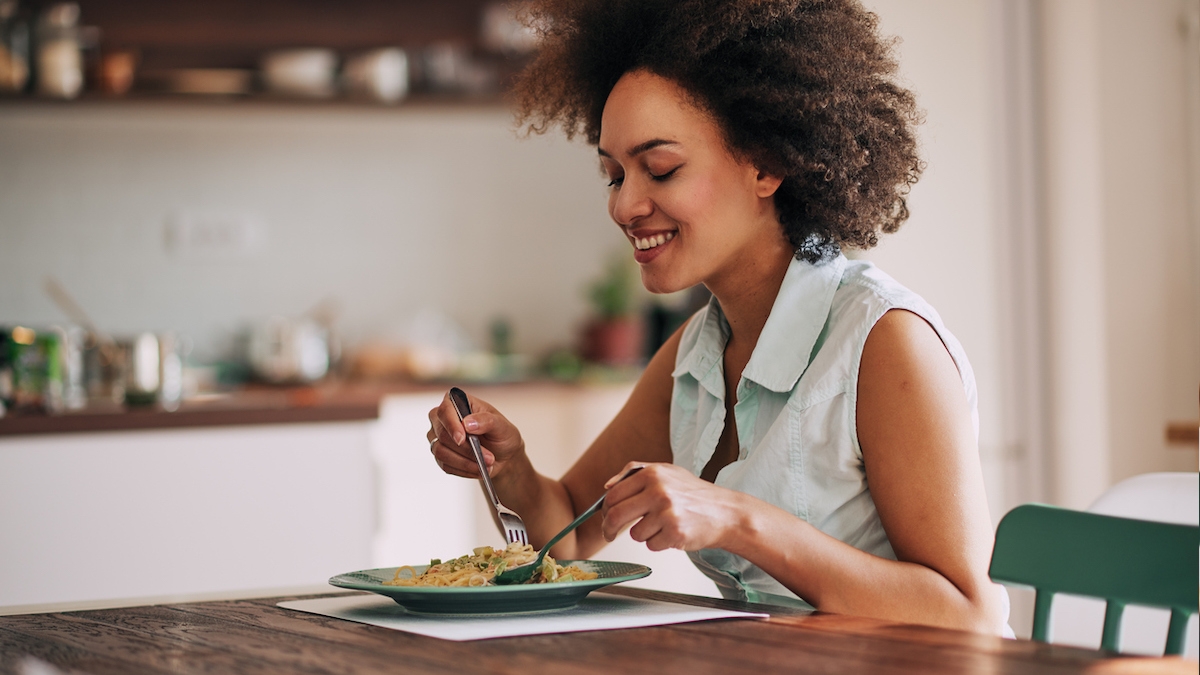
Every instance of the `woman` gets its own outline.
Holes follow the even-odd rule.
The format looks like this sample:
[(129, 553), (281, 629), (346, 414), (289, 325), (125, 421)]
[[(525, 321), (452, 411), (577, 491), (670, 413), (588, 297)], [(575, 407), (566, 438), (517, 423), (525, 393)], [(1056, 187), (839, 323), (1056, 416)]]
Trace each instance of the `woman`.
[[(893, 232), (907, 217), (904, 195), (921, 172), (913, 130), (918, 116), (912, 95), (892, 82), (895, 65), (871, 15), (854, 0), (549, 1), (533, 11), (546, 33), (539, 54), (516, 86), (519, 119), (539, 134), (555, 124), (595, 145), (610, 187), (609, 213), (629, 243), (647, 290), (669, 294), (703, 282), (714, 297), (655, 354), (621, 412), (560, 481), (538, 474), (530, 462), (517, 429), (485, 401), (472, 399), (473, 413), (460, 424), (448, 399), (430, 413), (429, 445), (438, 464), (450, 475), (479, 477), (464, 433), (480, 434), (488, 467), (501, 500), (523, 516), (533, 545), (541, 545), (610, 486), (602, 518), (589, 521), (553, 550), (561, 558), (587, 558), (625, 529), (653, 550), (681, 548), (727, 597), (763, 602), (810, 604), (820, 610), (997, 633), (1005, 630), (1007, 595), (987, 577), (992, 538), (976, 445), (974, 380), (964, 352), (930, 306), (868, 263), (847, 261), (840, 249), (873, 246), (879, 232)], [(618, 484), (615, 477), (634, 465), (646, 468)]]

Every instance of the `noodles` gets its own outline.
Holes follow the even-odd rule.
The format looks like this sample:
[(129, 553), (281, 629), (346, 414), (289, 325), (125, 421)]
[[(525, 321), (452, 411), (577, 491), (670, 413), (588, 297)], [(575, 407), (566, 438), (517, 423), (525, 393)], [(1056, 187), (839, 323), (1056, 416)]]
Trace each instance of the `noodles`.
[[(503, 551), (496, 551), (491, 545), (474, 549), (473, 554), (448, 561), (432, 560), (425, 572), (419, 575), (412, 566), (404, 566), (397, 568), (394, 579), (382, 583), (393, 586), (432, 586), (439, 587), (462, 586), (492, 586), (492, 577), (508, 568), (531, 563), (537, 558), (537, 552), (528, 544), (511, 543)], [(595, 579), (598, 575), (593, 572), (587, 572), (574, 565), (566, 566), (558, 565), (548, 554), (527, 583), (554, 583)]]

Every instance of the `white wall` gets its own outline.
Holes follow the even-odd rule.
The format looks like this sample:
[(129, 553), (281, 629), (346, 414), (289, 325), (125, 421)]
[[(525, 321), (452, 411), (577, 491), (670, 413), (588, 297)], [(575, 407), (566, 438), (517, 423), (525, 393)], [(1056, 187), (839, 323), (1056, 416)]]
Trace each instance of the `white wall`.
[[(1105, 247), (1107, 355), (1110, 415), (1107, 426), (1112, 482), (1145, 472), (1165, 470), (1196, 471), (1197, 448), (1165, 444), (1163, 429), (1166, 420), (1197, 420), (1200, 377), (1200, 196), (1200, 109), (1186, 100), (1200, 92), (1200, 0), (1101, 0), (1099, 7), (1100, 141), (1104, 156), (1102, 204)], [(1186, 12), (1191, 14), (1190, 44), (1185, 29)]]
[[(245, 323), (277, 313), (296, 315), (330, 296), (343, 305), (342, 327), (350, 339), (386, 332), (424, 306), (445, 309), (486, 346), (487, 324), (499, 314), (512, 320), (517, 348), (532, 351), (572, 340), (574, 325), (586, 310), (583, 286), (601, 269), (605, 254), (624, 243), (608, 219), (594, 150), (554, 136), (521, 140), (511, 130), (511, 114), (499, 107), (415, 107), (395, 109), (318, 105), (135, 103), (76, 102), (68, 105), (6, 104), (0, 107), (0, 320), (44, 323), (64, 318), (41, 289), (45, 275), (56, 275), (101, 326), (114, 333), (175, 328), (193, 337), (201, 354), (219, 353)], [(165, 244), (165, 229), (174, 218), (250, 219), (263, 240), (252, 253), (236, 255), (172, 255)]]
[(982, 0), (882, 0), (866, 3), (880, 18), (882, 33), (900, 37), (897, 49), (902, 80), (915, 91), (926, 118), (919, 131), (921, 154), (928, 166), (909, 196), (910, 219), (896, 234), (884, 236), (876, 249), (861, 254), (929, 301), (963, 345), (975, 372), (979, 391), (980, 447), (993, 519), (997, 520), (1009, 506), (1004, 479), (1007, 461), (1002, 408), (1004, 378), (999, 327), (1000, 307), (994, 246), (996, 222), (993, 183), (996, 178), (995, 160), (989, 143), (995, 119), (989, 106), (990, 95), (987, 3)]
[(1150, 471), (1196, 471), (1197, 448), (1167, 444), (1163, 432), (1168, 421), (1196, 420), (1200, 369), (1200, 213), (1196, 199), (1200, 187), (1200, 106), (1187, 100), (1200, 94), (1200, 5), (1196, 0), (1084, 0), (1041, 3), (1046, 186), (1044, 199), (1050, 270), (1050, 380), (1054, 391), (1051, 424), (1056, 458), (1050, 498), (1065, 506), (1084, 508), (1116, 481)]

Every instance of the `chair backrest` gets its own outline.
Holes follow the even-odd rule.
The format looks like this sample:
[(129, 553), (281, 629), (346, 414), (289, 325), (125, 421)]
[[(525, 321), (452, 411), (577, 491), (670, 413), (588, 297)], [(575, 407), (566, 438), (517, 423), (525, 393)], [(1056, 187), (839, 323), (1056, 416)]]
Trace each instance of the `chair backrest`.
[(1172, 611), (1165, 654), (1181, 654), (1189, 616), (1197, 612), (1200, 598), (1200, 527), (1122, 518), (1029, 503), (1011, 510), (999, 523), (989, 574), (994, 581), (1030, 586), (1036, 589), (1033, 639), (1047, 642), (1050, 610), (1055, 593), (1067, 593), (1105, 599), (1107, 603), (1101, 648), (1118, 652), (1121, 616), (1127, 604), (1166, 608)]
[[(1195, 472), (1156, 472), (1137, 475), (1122, 480), (1109, 488), (1087, 508), (1088, 512), (1125, 518), (1190, 525), (1200, 525), (1200, 475)], [(1054, 599), (1048, 632), (1053, 642), (1095, 648), (1100, 645), (1105, 606), (1104, 600), (1059, 594)], [(1132, 605), (1124, 612), (1121, 630), (1120, 649), (1122, 653), (1162, 654), (1170, 618), (1170, 610)], [(1200, 656), (1200, 627), (1194, 617), (1187, 626), (1183, 655), (1193, 661)]]

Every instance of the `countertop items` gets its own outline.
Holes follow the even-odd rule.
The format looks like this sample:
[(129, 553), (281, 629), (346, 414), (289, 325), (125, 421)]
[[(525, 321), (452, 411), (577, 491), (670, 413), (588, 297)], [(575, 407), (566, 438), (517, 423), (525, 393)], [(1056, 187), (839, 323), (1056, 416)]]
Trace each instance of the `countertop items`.
[(311, 101), (339, 100), (394, 105), (414, 94), (454, 102), (498, 104), (507, 81), (526, 63), (539, 35), (523, 23), (512, 5), (488, 0), (450, 0), (383, 3), (361, 0), (335, 4), (247, 3), (223, 0), (196, 5), (145, 0), (58, 2), (0, 0), (0, 92), (54, 100), (87, 98), (217, 98), (221, 100), (255, 98), (258, 93), (272, 100)]
[(595, 595), (655, 600), (699, 607), (770, 613), (767, 620), (710, 621), (662, 626), (462, 642), (409, 634), (280, 608), (275, 605), (298, 597), (218, 601), (0, 617), (0, 649), (7, 657), (0, 670), (18, 673), (22, 656), (50, 662), (56, 668), (99, 674), (137, 672), (178, 672), (276, 673), (302, 670), (312, 673), (376, 672), (461, 673), (466, 666), (475, 674), (525, 672), (596, 674), (651, 672), (664, 674), (789, 672), (796, 673), (1030, 673), (1195, 673), (1195, 662), (1176, 659), (1115, 657), (1100, 651), (1050, 645), (930, 627), (895, 624), (877, 620), (636, 589), (614, 588)]

